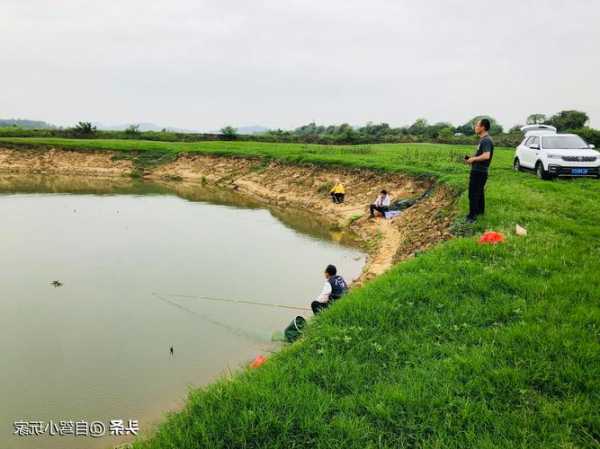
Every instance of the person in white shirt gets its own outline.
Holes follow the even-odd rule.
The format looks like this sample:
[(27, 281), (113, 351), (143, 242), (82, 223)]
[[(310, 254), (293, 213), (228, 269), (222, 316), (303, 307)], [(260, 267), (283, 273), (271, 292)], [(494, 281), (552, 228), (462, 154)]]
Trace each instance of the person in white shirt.
[(311, 304), (312, 311), (315, 315), (330, 305), (334, 301), (338, 299), (346, 293), (348, 289), (347, 283), (345, 281), (340, 275), (337, 275), (337, 268), (333, 265), (328, 265), (325, 270), (325, 275), (326, 281), (320, 294)]
[(370, 217), (374, 219), (375, 215), (374, 212), (377, 211), (381, 213), (385, 218), (385, 212), (389, 211), (389, 207), (391, 202), (391, 198), (386, 190), (382, 190), (373, 204), (370, 205)]

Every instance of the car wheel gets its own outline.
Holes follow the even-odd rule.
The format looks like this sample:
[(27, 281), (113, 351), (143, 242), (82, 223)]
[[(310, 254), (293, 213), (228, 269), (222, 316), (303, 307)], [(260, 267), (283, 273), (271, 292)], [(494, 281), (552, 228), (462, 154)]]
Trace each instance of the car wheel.
[(544, 170), (543, 164), (539, 161), (536, 165), (536, 174), (538, 178), (543, 180), (547, 180), (551, 179), (551, 178), (549, 174), (546, 170)]
[(513, 163), (513, 167), (514, 171), (521, 172), (519, 171), (523, 171), (522, 170), (519, 159), (517, 158), (515, 158)]

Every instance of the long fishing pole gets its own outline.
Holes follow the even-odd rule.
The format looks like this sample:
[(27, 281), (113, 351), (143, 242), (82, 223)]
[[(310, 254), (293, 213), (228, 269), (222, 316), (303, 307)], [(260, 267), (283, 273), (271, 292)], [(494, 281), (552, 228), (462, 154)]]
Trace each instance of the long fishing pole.
[(258, 341), (262, 343), (266, 340), (269, 340), (265, 337), (259, 336), (235, 327), (229, 325), (225, 323), (215, 320), (206, 315), (198, 313), (174, 301), (168, 299), (154, 292), (151, 294), (156, 298), (167, 304), (171, 305), (189, 314), (195, 315), (205, 321), (217, 326), (221, 327), (238, 336), (247, 338)]
[(344, 211), (364, 210), (366, 211), (367, 207), (365, 206), (358, 206), (356, 207), (348, 208), (344, 207), (343, 210)]
[(168, 296), (175, 297), (180, 297), (194, 299), (198, 299), (210, 301), (222, 302), (238, 304), (246, 304), (266, 307), (281, 308), (296, 310), (306, 311), (310, 311), (311, 309), (307, 307), (293, 306), (281, 304), (277, 304), (261, 302), (257, 301), (236, 299), (205, 296), (201, 296), (178, 294), (168, 294)]

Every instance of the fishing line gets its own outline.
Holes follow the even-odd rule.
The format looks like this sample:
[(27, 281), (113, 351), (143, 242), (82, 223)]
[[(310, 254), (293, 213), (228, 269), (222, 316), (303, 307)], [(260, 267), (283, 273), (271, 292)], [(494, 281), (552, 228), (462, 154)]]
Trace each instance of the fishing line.
[(193, 299), (198, 299), (211, 301), (231, 303), (238, 304), (245, 304), (276, 308), (282, 308), (296, 310), (306, 311), (310, 311), (311, 309), (307, 307), (293, 306), (281, 304), (277, 304), (248, 300), (244, 300), (228, 298), (213, 297), (205, 296), (197, 296), (180, 294), (176, 294), (168, 294), (168, 296), (175, 297), (179, 297)]
[(187, 313), (195, 316), (207, 322), (227, 330), (236, 336), (246, 338), (263, 343), (270, 340), (269, 338), (248, 332), (219, 321), (213, 319), (206, 315), (194, 311), (176, 302), (162, 296), (152, 291), (152, 296)]

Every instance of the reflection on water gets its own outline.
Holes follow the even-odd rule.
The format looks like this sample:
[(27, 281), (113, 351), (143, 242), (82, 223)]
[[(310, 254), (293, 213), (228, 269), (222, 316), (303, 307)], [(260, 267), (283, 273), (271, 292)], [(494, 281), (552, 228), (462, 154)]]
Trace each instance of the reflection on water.
[[(202, 385), (264, 351), (276, 349), (270, 339), (272, 332), (283, 329), (297, 313), (310, 317), (310, 312), (254, 305), (250, 302), (305, 308), (322, 287), (322, 267), (333, 262), (349, 280), (360, 274), (365, 255), (356, 249), (323, 239), (330, 231), (312, 217), (285, 210), (264, 210), (252, 199), (241, 197), (234, 192), (180, 183), (150, 183), (124, 178), (91, 178), (0, 175), (0, 351), (4, 357), (0, 376), (0, 448), (73, 449), (106, 447), (119, 441), (111, 438), (86, 439), (70, 437), (18, 438), (12, 436), (14, 420), (81, 420), (140, 419), (142, 432), (159, 419), (165, 410), (182, 405), (188, 387)], [(238, 299), (244, 303), (204, 300), (200, 297)], [(56, 289), (49, 282), (57, 279), (64, 284)]]
[[(265, 208), (265, 204), (259, 200), (232, 190), (214, 186), (186, 182), (159, 180), (150, 182), (128, 177), (96, 177), (48, 175), (35, 174), (26, 176), (15, 174), (0, 174), (0, 193), (56, 193), (110, 195), (124, 194), (129, 195), (176, 195), (187, 200), (197, 202), (206, 202), (218, 205), (233, 206), (238, 208), (255, 209)], [(335, 241), (347, 245), (358, 246), (358, 239), (350, 233), (334, 229), (317, 215), (310, 213), (310, 211), (272, 206), (268, 206), (269, 212), (280, 221), (296, 231), (316, 237)]]

